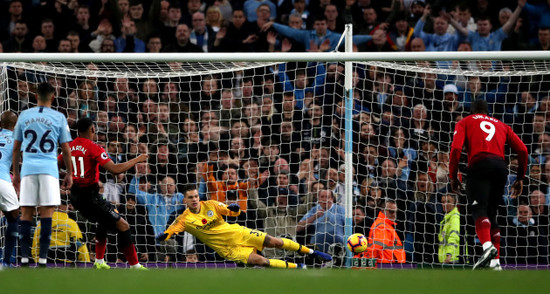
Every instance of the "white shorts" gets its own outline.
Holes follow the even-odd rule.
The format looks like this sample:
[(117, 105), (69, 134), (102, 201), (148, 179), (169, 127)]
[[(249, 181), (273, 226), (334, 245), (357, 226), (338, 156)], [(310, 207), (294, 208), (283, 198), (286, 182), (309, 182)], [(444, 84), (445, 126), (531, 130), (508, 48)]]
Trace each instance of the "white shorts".
[(20, 207), (19, 206), (17, 195), (13, 186), (12, 183), (8, 182), (4, 180), (0, 179), (0, 210), (7, 212), (15, 210)]
[(60, 205), (60, 188), (58, 179), (48, 174), (34, 174), (25, 176), (22, 178), (20, 186), (20, 206), (55, 206)]

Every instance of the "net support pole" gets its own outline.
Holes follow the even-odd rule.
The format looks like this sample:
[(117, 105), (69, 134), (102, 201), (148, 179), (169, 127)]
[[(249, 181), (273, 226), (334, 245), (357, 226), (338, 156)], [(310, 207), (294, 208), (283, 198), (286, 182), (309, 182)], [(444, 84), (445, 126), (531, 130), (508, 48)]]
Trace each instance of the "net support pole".
[[(353, 171), (352, 160), (352, 137), (353, 139), (352, 128), (353, 100), (353, 90), (352, 86), (353, 72), (353, 62), (349, 61), (345, 61), (345, 78), (344, 82), (345, 88), (345, 164), (345, 197), (344, 201), (345, 209), (345, 241), (352, 233), (353, 222), (352, 224), (353, 182), (352, 175)], [(346, 24), (345, 37), (345, 53), (352, 52), (353, 48), (352, 37), (352, 24)], [(346, 250), (346, 266), (351, 268), (351, 260), (353, 256), (350, 251)]]

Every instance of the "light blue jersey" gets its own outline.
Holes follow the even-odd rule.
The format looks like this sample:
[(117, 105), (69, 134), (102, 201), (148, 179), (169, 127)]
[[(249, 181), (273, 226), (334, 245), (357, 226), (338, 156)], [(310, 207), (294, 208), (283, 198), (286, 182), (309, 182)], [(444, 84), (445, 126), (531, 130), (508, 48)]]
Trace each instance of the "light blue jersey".
[(13, 137), (13, 132), (9, 130), (4, 129), (0, 129), (0, 179), (4, 180), (11, 183), (10, 171), (12, 163), (13, 143), (14, 142)]
[(23, 152), (23, 162), (21, 172), (21, 177), (33, 174), (47, 174), (58, 178), (59, 175), (57, 163), (57, 145), (72, 141), (66, 118), (64, 115), (48, 107), (39, 106), (23, 111), (20, 115), (14, 131), (14, 139), (18, 141), (22, 142), (21, 149)]

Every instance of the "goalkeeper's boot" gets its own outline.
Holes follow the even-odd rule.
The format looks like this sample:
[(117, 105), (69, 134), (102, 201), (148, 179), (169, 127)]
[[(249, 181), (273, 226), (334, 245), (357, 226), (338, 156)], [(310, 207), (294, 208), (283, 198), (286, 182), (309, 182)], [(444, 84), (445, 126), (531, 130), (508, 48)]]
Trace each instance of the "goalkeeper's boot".
[(332, 260), (332, 256), (329, 255), (329, 254), (316, 250), (315, 249), (312, 255), (321, 259), (325, 261), (330, 261)]
[(306, 264), (302, 263), (298, 263), (297, 265), (297, 269), (307, 269), (307, 268)]
[(103, 262), (104, 263), (96, 263), (98, 262), (94, 263), (93, 267), (95, 268), (93, 269), (109, 269), (111, 268), (108, 264)]
[(473, 270), (475, 270), (481, 268), (485, 268), (490, 262), (497, 254), (497, 250), (493, 245), (485, 250), (484, 251), (477, 262), (475, 264), (473, 268)]

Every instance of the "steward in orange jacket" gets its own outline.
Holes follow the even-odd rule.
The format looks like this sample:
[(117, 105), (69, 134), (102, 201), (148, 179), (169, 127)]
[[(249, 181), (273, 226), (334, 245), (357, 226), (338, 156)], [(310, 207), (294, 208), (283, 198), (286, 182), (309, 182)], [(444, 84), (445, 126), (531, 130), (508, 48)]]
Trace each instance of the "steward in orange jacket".
[(384, 212), (379, 212), (379, 215), (371, 227), (368, 239), (368, 249), (362, 253), (365, 258), (376, 258), (378, 263), (404, 263), (406, 260), (406, 255), (401, 241), (395, 230), (394, 226), (396, 225), (395, 220), (397, 211), (397, 206), (395, 202), (391, 200), (386, 201)]

